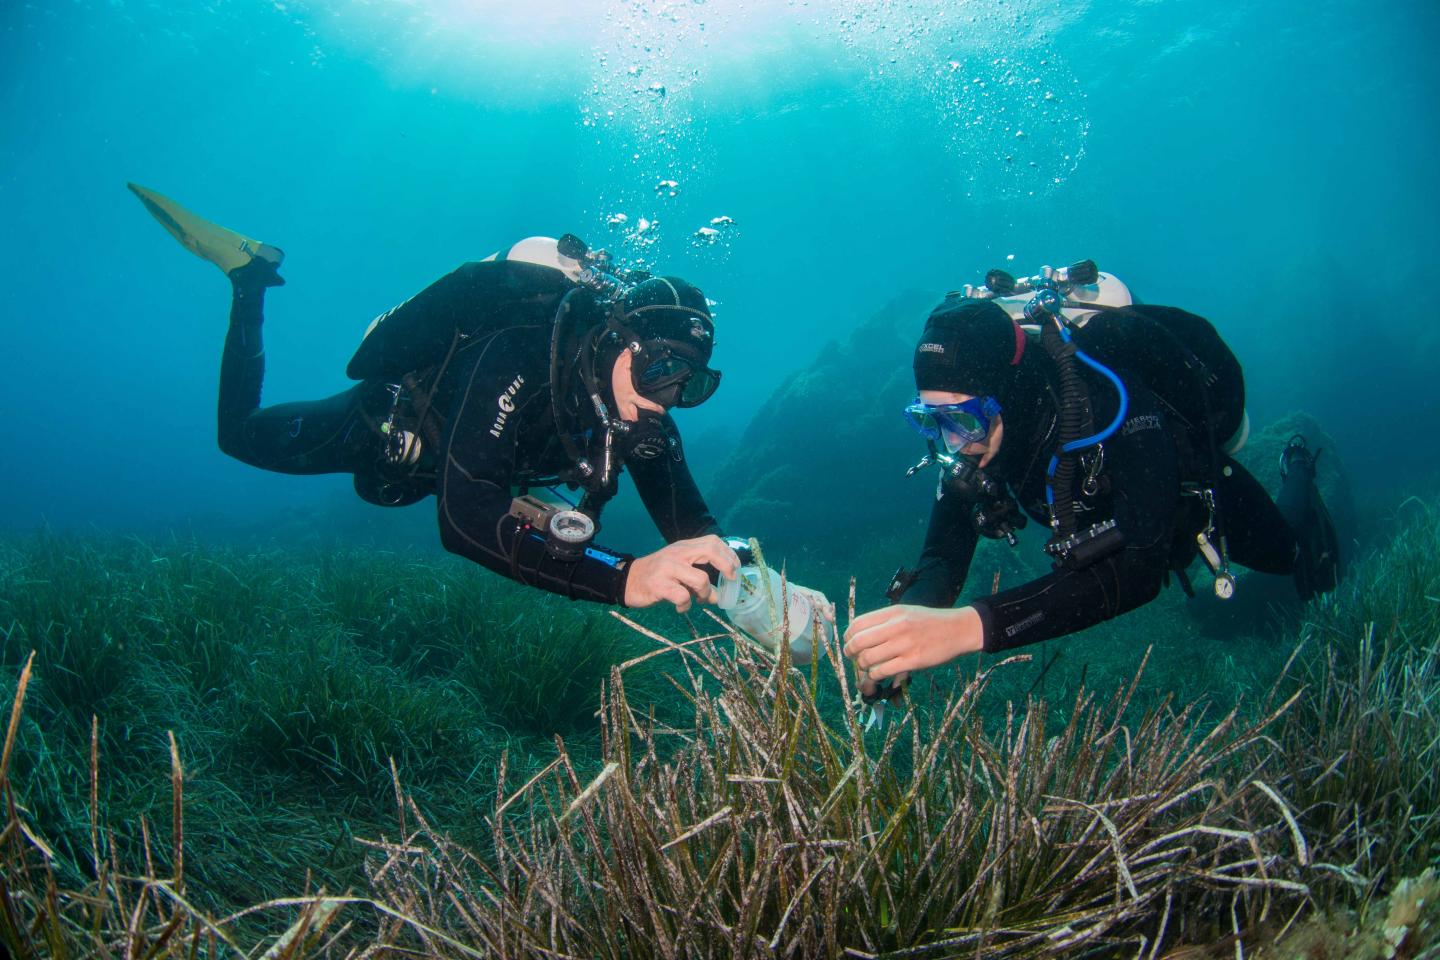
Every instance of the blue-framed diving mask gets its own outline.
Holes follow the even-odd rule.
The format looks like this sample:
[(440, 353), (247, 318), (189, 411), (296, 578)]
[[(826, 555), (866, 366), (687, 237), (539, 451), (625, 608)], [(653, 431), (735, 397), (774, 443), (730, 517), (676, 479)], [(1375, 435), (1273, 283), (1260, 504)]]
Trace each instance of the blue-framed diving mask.
[(972, 398), (958, 403), (942, 404), (925, 404), (918, 398), (904, 409), (905, 418), (915, 430), (932, 443), (942, 444), (951, 453), (956, 453), (967, 444), (982, 442), (989, 434), (993, 420), (1001, 411), (1001, 406), (994, 398), (989, 396)]

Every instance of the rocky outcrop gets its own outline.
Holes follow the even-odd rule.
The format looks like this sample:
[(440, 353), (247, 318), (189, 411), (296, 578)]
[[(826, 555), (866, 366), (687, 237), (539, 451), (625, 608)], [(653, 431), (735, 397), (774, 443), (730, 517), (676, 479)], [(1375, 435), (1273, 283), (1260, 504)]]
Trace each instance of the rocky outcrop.
[(904, 423), (901, 410), (914, 393), (910, 361), (914, 338), (932, 298), (913, 292), (898, 298), (856, 329), (845, 341), (829, 343), (809, 365), (786, 379), (750, 423), (729, 459), (717, 472), (707, 492), (729, 533), (760, 537), (770, 559), (784, 561), (801, 581), (825, 573), (860, 572), (913, 559), (919, 545), (934, 488), (933, 473), (906, 479), (904, 472), (924, 454), (924, 445)]

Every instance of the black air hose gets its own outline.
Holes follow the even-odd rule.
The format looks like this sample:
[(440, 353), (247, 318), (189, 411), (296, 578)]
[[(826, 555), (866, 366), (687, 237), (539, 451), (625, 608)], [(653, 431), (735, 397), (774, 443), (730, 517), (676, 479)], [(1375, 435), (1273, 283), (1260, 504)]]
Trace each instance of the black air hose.
[(1061, 401), (1058, 417), (1057, 465), (1052, 479), (1054, 528), (1057, 538), (1074, 534), (1073, 485), (1079, 458), (1079, 452), (1064, 453), (1063, 446), (1092, 434), (1088, 393), (1075, 361), (1076, 344), (1063, 340), (1060, 334), (1058, 317), (1052, 317), (1043, 324), (1041, 342), (1048, 355), (1055, 361), (1058, 371)]

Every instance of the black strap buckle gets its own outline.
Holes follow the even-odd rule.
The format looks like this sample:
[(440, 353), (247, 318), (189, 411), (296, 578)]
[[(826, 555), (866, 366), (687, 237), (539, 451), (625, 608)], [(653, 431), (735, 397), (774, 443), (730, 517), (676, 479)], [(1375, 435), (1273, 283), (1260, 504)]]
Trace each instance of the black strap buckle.
[(876, 689), (874, 693), (861, 695), (862, 702), (868, 706), (884, 701), (894, 703), (901, 700), (908, 685), (908, 679), (899, 683), (894, 682), (891, 678), (886, 678), (876, 682)]
[(906, 569), (903, 565), (897, 569), (885, 591), (885, 599), (892, 604), (899, 603), (902, 596), (914, 583), (918, 577), (918, 571)]

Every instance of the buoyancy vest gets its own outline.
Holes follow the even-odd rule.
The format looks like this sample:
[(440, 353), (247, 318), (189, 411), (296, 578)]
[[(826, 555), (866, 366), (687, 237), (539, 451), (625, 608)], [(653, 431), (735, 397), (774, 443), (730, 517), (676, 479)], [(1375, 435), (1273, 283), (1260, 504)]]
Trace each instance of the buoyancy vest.
[(405, 375), (440, 365), (458, 338), (472, 337), (505, 326), (551, 323), (560, 300), (575, 285), (564, 273), (546, 266), (526, 262), (497, 260), (468, 262), (372, 322), (345, 371), (351, 379), (399, 382)]
[(1205, 318), (1175, 307), (1143, 304), (1099, 311), (1074, 332), (1075, 341), (1088, 353), (1112, 367), (1123, 370), (1158, 397), (1185, 428), (1199, 450), (1207, 450), (1212, 444), (1221, 449), (1236, 450), (1246, 427), (1244, 375), (1240, 363), (1213, 325)]
[(367, 415), (367, 421), (386, 446), (374, 477), (356, 478), (356, 489), (364, 499), (383, 505), (401, 505), (418, 499), (433, 489), (433, 455), (440, 447), (446, 413), (437, 407), (437, 392), (451, 359), (463, 340), (505, 327), (549, 324), (563, 296), (575, 286), (576, 262), (558, 254), (556, 240), (534, 236), (481, 261), (468, 262), (371, 322), (347, 367), (348, 376), (387, 389), (392, 401)]

